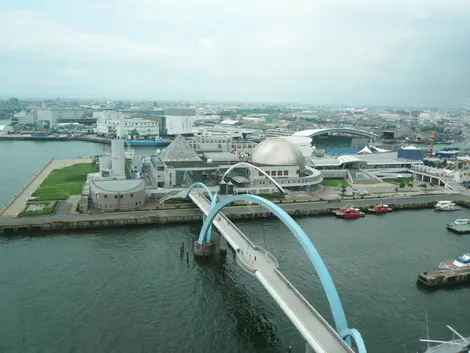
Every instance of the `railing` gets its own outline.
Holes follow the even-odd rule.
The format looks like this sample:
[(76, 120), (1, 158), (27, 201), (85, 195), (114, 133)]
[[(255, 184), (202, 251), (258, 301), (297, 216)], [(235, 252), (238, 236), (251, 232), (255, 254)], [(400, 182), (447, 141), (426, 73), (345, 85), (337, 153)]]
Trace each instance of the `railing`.
[(328, 330), (331, 334), (335, 336), (340, 343), (346, 348), (352, 349), (347, 344), (341, 337), (322, 316), (305, 298), (290, 282), (282, 273), (277, 267), (275, 270), (275, 272), (288, 287), (288, 288), (294, 292), (295, 294), (302, 302), (314, 315)]

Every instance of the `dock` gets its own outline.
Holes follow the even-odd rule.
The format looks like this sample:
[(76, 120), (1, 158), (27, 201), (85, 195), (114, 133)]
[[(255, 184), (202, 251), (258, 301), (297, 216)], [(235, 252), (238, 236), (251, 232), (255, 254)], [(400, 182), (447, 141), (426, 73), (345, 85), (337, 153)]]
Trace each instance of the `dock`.
[(466, 269), (458, 270), (438, 270), (431, 272), (423, 272), (418, 275), (417, 285), (425, 289), (429, 290), (440, 288), (449, 288), (457, 286), (470, 285), (470, 268)]
[[(106, 212), (94, 214), (62, 214), (43, 216), (18, 218), (14, 214), (22, 211), (28, 196), (35, 187), (27, 188), (27, 192), (22, 191), (21, 195), (17, 195), (0, 216), (0, 233), (50, 231), (65, 231), (73, 229), (100, 228), (148, 225), (193, 223), (202, 221), (203, 216), (201, 211), (195, 207), (185, 208), (171, 208), (161, 207), (151, 210), (139, 210), (123, 212)], [(319, 201), (315, 202), (280, 203), (277, 205), (293, 217), (318, 216), (332, 216), (332, 210), (342, 207), (351, 202), (336, 202)], [(397, 210), (432, 208), (438, 195), (419, 196), (398, 198), (394, 202), (385, 198), (377, 199), (363, 199), (355, 201), (354, 206), (363, 209), (371, 207), (379, 201), (385, 202)], [(238, 205), (236, 206), (227, 206), (223, 212), (230, 220), (246, 220), (270, 218), (276, 217), (259, 205)], [(455, 201), (466, 199), (464, 195), (456, 194), (448, 197)], [(14, 209), (11, 204), (17, 199)], [(376, 217), (372, 215), (367, 217)]]

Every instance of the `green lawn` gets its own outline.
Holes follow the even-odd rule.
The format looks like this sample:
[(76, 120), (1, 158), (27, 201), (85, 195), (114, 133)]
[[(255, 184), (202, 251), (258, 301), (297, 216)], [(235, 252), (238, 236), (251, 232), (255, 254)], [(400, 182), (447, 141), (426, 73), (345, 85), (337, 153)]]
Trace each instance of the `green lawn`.
[(413, 178), (399, 178), (395, 179), (382, 179), (383, 182), (395, 184), (399, 184), (403, 183), (406, 185), (407, 185), (414, 182)]
[[(32, 217), (50, 215), (54, 212), (55, 207), (57, 203), (57, 201), (46, 201), (42, 202), (28, 202), (25, 208), (26, 209), (17, 216), (21, 217)], [(43, 206), (41, 205), (45, 206), (41, 209), (35, 210), (29, 210), (27, 209), (33, 206)]]
[(52, 171), (33, 195), (40, 200), (62, 200), (66, 199), (71, 195), (80, 195), (88, 173), (98, 172), (99, 168), (98, 164), (86, 163), (80, 163), (69, 167), (58, 169)]
[(321, 185), (333, 187), (349, 187), (350, 185), (345, 179), (339, 178), (337, 179), (323, 179), (323, 182), (322, 180)]

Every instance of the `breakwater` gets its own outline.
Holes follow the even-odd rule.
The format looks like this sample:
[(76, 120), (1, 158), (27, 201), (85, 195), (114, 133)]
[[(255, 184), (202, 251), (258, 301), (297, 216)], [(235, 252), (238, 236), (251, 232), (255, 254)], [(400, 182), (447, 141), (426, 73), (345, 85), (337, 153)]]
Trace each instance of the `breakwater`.
[[(87, 229), (95, 229), (115, 227), (124, 227), (190, 223), (203, 222), (202, 212), (197, 208), (147, 211), (122, 212), (86, 215), (70, 215), (23, 218), (16, 218), (0, 221), (0, 233), (48, 231), (61, 231)], [(346, 205), (341, 203), (333, 205), (326, 202), (312, 202), (308, 203), (277, 204), (293, 217), (322, 216), (332, 215), (332, 211)], [(241, 205), (226, 207), (223, 212), (231, 220), (275, 218), (273, 214), (265, 211), (261, 206)], [(396, 210), (432, 208), (435, 201), (414, 201), (410, 199), (400, 203), (390, 205)], [(370, 200), (370, 202), (356, 207), (364, 209), (374, 206), (377, 200)], [(463, 201), (458, 203), (464, 205)], [(465, 201), (465, 205), (470, 204)]]

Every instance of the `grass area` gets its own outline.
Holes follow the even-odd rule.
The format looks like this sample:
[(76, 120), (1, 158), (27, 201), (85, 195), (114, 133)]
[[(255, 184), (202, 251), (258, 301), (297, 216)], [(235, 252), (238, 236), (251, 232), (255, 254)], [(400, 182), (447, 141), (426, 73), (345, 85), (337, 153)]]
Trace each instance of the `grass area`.
[(399, 184), (403, 183), (406, 185), (411, 184), (414, 182), (413, 178), (398, 178), (394, 179), (382, 179), (383, 182), (394, 184)]
[[(57, 201), (45, 201), (43, 202), (28, 202), (25, 208), (18, 216), (21, 217), (31, 217), (44, 216), (53, 214), (54, 211), (57, 204)], [(38, 208), (35, 211), (34, 208)]]
[(40, 200), (62, 200), (66, 199), (71, 195), (80, 195), (88, 173), (99, 172), (99, 165), (95, 163), (80, 163), (65, 168), (53, 170), (44, 181), (38, 189), (38, 190), (32, 195)]
[(344, 179), (340, 178), (337, 178), (333, 179), (323, 179), (323, 182), (322, 180), (321, 185), (333, 187), (348, 187), (351, 185)]

